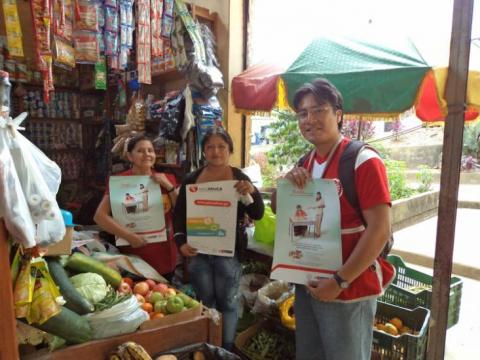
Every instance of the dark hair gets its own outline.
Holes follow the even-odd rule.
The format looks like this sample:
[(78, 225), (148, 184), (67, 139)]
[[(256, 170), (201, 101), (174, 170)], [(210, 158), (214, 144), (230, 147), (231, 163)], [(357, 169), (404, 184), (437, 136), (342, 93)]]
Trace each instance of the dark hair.
[(153, 146), (153, 142), (152, 139), (145, 135), (141, 134), (133, 137), (128, 140), (127, 148), (127, 152), (131, 153), (135, 147), (138, 142), (143, 141), (148, 141), (152, 143)]
[(306, 95), (311, 94), (313, 95), (319, 104), (326, 103), (330, 104), (335, 110), (342, 110), (341, 120), (338, 124), (338, 129), (341, 130), (343, 123), (343, 98), (341, 94), (337, 88), (329, 81), (323, 78), (318, 78), (310, 82), (303, 85), (295, 92), (293, 100), (293, 106), (295, 111), (297, 111), (301, 101)]
[(207, 144), (211, 137), (216, 136), (220, 137), (221, 138), (228, 144), (228, 148), (231, 154), (232, 152), (233, 154), (233, 141), (231, 137), (225, 129), (221, 127), (213, 127), (208, 130), (204, 136), (201, 142), (201, 148), (203, 152), (205, 149), (206, 144)]

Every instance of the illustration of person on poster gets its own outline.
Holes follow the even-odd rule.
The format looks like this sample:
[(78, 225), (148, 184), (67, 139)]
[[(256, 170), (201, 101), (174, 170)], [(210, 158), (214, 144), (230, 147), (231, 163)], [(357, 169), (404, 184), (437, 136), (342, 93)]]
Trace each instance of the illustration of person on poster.
[(142, 207), (143, 211), (148, 211), (148, 189), (143, 185), (145, 184), (139, 184), (140, 194), (142, 198)]
[(317, 192), (316, 195), (315, 204), (314, 208), (316, 212), (315, 217), (315, 237), (320, 237), (321, 235), (321, 226), (323, 217), (323, 213), (325, 206), (325, 202), (323, 198), (322, 197), (321, 192)]

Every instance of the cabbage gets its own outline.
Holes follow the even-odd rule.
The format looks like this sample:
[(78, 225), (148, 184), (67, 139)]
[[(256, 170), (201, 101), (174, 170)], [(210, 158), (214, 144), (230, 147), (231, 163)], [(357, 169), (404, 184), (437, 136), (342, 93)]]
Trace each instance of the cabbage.
[(107, 293), (107, 286), (106, 282), (102, 276), (98, 274), (94, 273), (83, 273), (70, 277), (70, 281), (79, 293), (85, 298), (93, 304), (97, 303), (104, 299)]

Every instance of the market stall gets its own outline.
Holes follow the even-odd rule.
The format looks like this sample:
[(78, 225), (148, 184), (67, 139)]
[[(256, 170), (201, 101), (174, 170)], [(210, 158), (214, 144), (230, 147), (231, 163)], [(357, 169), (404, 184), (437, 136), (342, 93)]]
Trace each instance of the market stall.
[[(216, 95), (224, 82), (216, 52), (217, 15), (206, 9), (177, 0), (141, 1), (118, 0), (99, 3), (90, 1), (4, 2), (0, 18), (6, 25), (0, 45), (1, 101), (0, 131), (2, 138), (2, 168), (2, 205), (0, 211), (0, 234), (3, 284), (1, 292), (2, 314), (10, 314), (2, 327), (2, 359), (19, 358), (18, 343), (23, 344), (19, 355), (26, 358), (62, 358), (76, 356), (102, 359), (117, 347), (128, 340), (140, 344), (152, 355), (190, 344), (207, 343), (221, 346), (220, 314), (204, 307), (177, 287), (165, 284), (166, 280), (145, 262), (107, 251), (115, 248), (99, 237), (99, 231), (78, 228), (76, 224), (91, 225), (95, 207), (103, 194), (107, 177), (127, 168), (126, 153), (128, 141), (140, 133), (155, 138), (155, 169), (171, 174), (180, 182), (184, 174), (203, 163), (199, 145), (205, 132), (213, 126), (223, 126), (223, 112)], [(125, 210), (146, 211), (147, 195), (136, 194), (137, 198), (123, 204)], [(72, 267), (65, 264), (75, 262), (82, 254), (84, 259)], [(108, 317), (118, 322), (109, 324)], [(61, 340), (53, 346), (52, 339)]]

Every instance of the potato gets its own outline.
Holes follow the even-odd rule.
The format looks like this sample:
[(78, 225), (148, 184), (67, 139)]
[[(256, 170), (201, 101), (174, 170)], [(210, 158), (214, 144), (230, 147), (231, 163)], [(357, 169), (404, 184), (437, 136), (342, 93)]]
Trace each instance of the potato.
[(155, 360), (177, 360), (177, 357), (176, 356), (171, 354), (166, 354), (168, 355), (162, 355), (156, 358)]
[(193, 360), (206, 360), (206, 358), (204, 354), (200, 351), (195, 351), (193, 355)]

